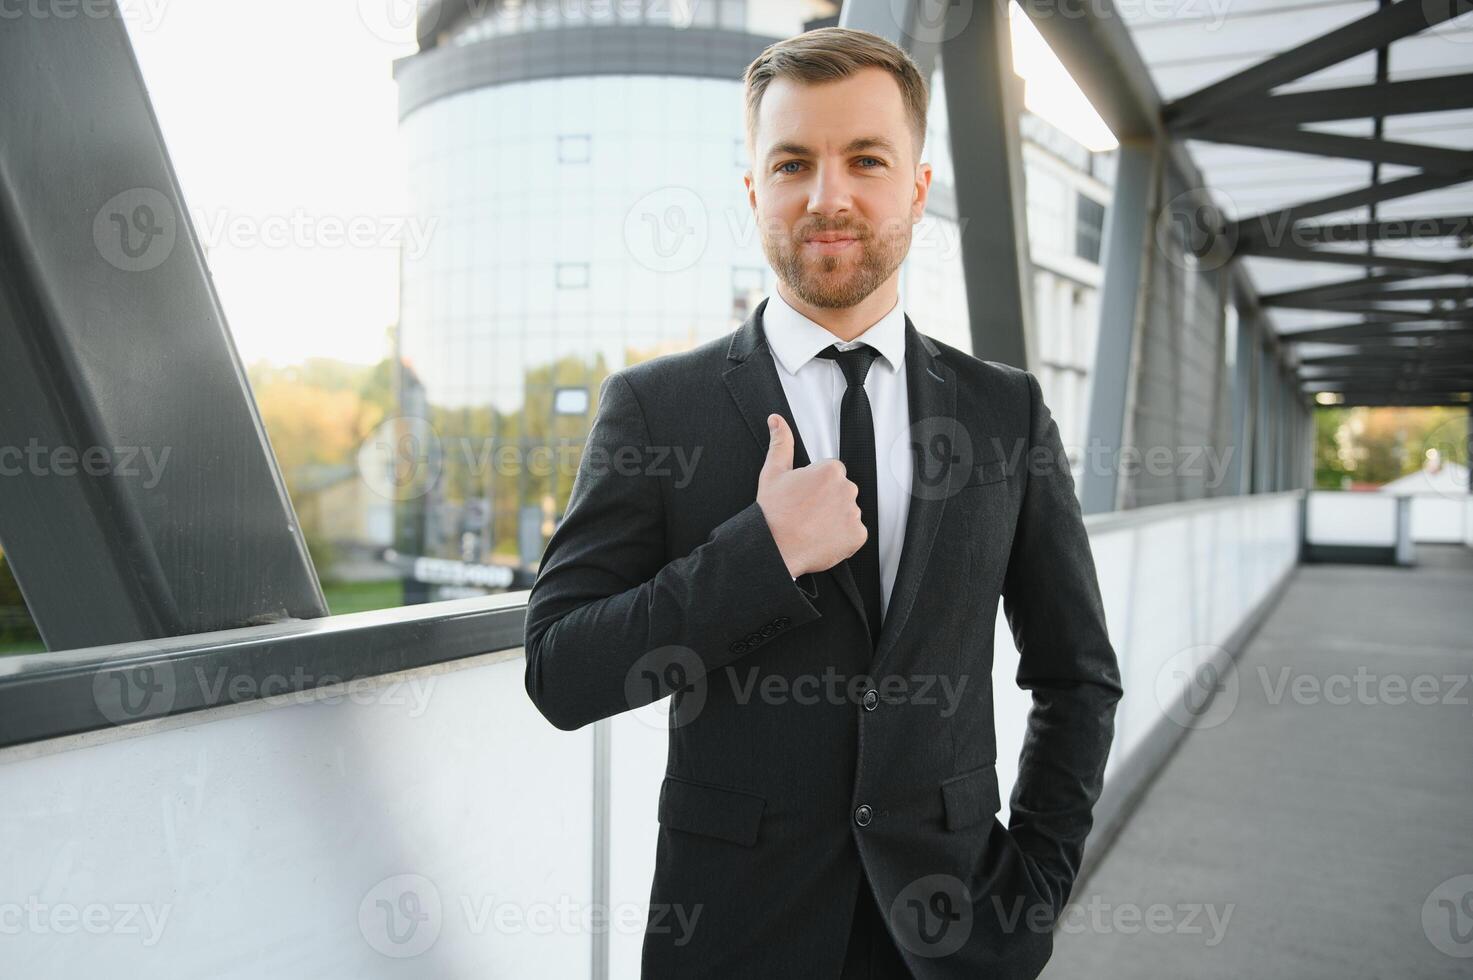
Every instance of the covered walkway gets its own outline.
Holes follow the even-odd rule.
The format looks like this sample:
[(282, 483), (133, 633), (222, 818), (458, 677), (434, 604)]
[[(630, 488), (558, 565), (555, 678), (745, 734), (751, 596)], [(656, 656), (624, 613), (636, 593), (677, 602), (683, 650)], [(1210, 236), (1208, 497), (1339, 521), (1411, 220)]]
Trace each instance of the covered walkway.
[(1473, 691), (1468, 681), (1473, 668), (1473, 552), (1458, 546), (1421, 546), (1415, 569), (1312, 564), (1298, 567), (1278, 604), (1154, 781), (1091, 877), (1077, 886), (1044, 977), (1343, 978), (1467, 977), (1470, 961), (1439, 950), (1467, 950), (1467, 937), (1450, 931), (1450, 911), (1467, 891), (1466, 880), (1434, 895), (1440, 885), (1473, 872), (1469, 817), (1473, 812)]

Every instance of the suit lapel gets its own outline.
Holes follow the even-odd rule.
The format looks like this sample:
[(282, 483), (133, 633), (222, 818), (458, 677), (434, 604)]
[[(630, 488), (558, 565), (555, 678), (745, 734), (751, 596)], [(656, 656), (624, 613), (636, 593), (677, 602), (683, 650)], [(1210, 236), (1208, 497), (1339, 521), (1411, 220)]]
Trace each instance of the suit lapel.
[[(930, 458), (933, 448), (954, 446), (956, 396), (954, 372), (941, 360), (939, 348), (917, 331), (907, 314), (905, 318), (907, 399), (910, 421), (912, 484), (901, 556), (871, 668), (875, 674), (892, 649), (913, 605), (938, 530), (952, 478), (952, 455), (946, 449), (938, 460)], [(765, 418), (775, 412), (782, 415), (795, 435), (794, 468), (811, 464), (761, 327), (761, 316), (768, 301), (764, 299), (735, 333), (728, 351), (730, 366), (722, 376), (753, 437), (764, 450), (770, 442)], [(862, 623), (866, 621), (863, 603), (847, 560), (829, 569)]]
[[(893, 649), (911, 611), (928, 562), (953, 481), (957, 394), (954, 371), (940, 358), (940, 350), (916, 329), (907, 314), (905, 364), (910, 422), (908, 431), (912, 464), (912, 482), (902, 549), (871, 670), (876, 676)], [(949, 542), (950, 546), (963, 546), (964, 542)], [(957, 475), (964, 475), (964, 470), (956, 468)]]

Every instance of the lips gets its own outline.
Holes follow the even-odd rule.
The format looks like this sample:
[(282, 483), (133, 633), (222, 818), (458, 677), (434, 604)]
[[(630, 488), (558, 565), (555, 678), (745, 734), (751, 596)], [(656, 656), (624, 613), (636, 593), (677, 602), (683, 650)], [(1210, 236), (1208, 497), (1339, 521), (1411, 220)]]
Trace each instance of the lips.
[(856, 245), (857, 239), (850, 237), (837, 237), (831, 234), (825, 234), (804, 240), (804, 246), (810, 253), (828, 256), (843, 254)]

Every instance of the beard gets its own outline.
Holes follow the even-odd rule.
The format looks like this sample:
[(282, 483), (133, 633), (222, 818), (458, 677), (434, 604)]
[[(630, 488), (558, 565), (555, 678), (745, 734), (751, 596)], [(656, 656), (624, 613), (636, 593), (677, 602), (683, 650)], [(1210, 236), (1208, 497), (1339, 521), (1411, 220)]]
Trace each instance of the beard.
[[(911, 225), (902, 221), (893, 233), (875, 235), (853, 225), (831, 227), (811, 226), (796, 234), (762, 232), (762, 246), (770, 265), (795, 296), (817, 309), (838, 309), (855, 307), (892, 276), (907, 254), (911, 237)], [(826, 231), (853, 234), (857, 240), (843, 254), (827, 255), (805, 248), (803, 239)]]

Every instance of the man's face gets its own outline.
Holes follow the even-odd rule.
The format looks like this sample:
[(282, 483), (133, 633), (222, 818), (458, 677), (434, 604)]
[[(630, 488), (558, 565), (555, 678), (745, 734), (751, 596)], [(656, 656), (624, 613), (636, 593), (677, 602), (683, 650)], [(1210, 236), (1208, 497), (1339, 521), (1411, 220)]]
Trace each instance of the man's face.
[[(854, 307), (892, 277), (909, 251), (913, 226), (922, 216), (931, 178), (930, 164), (918, 164), (899, 86), (889, 72), (867, 67), (842, 80), (804, 85), (779, 77), (768, 86), (759, 109), (752, 169), (744, 177), (768, 262), (794, 295), (814, 307), (832, 309)], [(834, 243), (815, 240), (838, 237)]]

